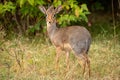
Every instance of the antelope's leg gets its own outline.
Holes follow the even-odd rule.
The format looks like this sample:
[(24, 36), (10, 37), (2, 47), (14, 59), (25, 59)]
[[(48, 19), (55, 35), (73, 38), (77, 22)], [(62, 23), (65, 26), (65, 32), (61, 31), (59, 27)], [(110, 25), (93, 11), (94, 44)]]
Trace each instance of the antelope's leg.
[(90, 65), (90, 61), (87, 54), (84, 56), (86, 56), (87, 64), (88, 72), (89, 78), (91, 74)]
[(82, 53), (84, 54), (80, 54), (82, 55), (78, 57), (80, 58), (79, 61), (79, 62), (83, 69), (83, 73), (84, 77), (85, 75), (86, 66), (88, 68), (88, 72), (89, 78), (91, 73), (90, 72), (90, 61), (87, 54), (86, 53)]
[(67, 70), (69, 70), (69, 52), (67, 50), (66, 55), (66, 62)]
[(55, 67), (56, 69), (60, 67), (58, 67), (59, 59), (60, 55), (61, 57), (61, 50), (58, 46), (56, 49), (56, 56), (55, 63), (56, 61)]
[(83, 72), (82, 74), (85, 76), (85, 73), (87, 61), (85, 56), (84, 53), (77, 56), (80, 66), (81, 65)]

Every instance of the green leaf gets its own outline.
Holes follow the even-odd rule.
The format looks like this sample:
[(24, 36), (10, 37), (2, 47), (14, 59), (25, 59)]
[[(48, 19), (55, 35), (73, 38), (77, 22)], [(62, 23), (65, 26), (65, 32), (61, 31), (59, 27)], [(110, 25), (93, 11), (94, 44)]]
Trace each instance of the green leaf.
[(25, 4), (26, 0), (20, 0), (19, 4), (20, 2), (20, 7), (21, 7)]
[(25, 15), (29, 14), (30, 9), (29, 11), (30, 8), (27, 7), (29, 6), (23, 6), (20, 10), (22, 14), (22, 17), (27, 16)]
[(0, 4), (0, 14), (4, 13), (3, 12), (3, 6), (4, 5)]
[(80, 14), (80, 8), (78, 6), (75, 10), (75, 14), (78, 18)]
[(53, 4), (56, 6), (54, 7), (56, 7), (62, 4), (62, 2), (60, 0), (56, 1), (58, 0), (54, 0)]
[(11, 2), (6, 2), (2, 7), (2, 11), (3, 13), (7, 11), (13, 13), (15, 12), (16, 6)]
[(81, 7), (83, 10), (88, 11), (88, 9), (86, 4), (82, 4)]
[(88, 22), (88, 19), (84, 13), (82, 13), (79, 15), (83, 18), (81, 19), (86, 21), (84, 22)]
[(34, 6), (34, 0), (28, 0), (29, 4), (33, 6)]
[(40, 4), (38, 5), (42, 5), (45, 4), (44, 0), (35, 0), (35, 5)]
[(84, 12), (85, 15), (86, 13), (86, 15), (91, 13), (89, 12)]
[(40, 28), (40, 23), (38, 23), (34, 26), (35, 30), (39, 30)]

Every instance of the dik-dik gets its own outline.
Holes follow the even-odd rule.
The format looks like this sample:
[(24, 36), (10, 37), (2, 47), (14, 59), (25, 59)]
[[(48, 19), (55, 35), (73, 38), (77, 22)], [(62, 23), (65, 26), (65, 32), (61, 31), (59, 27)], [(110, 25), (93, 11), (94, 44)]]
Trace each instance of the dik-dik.
[(55, 8), (52, 6), (51, 6), (46, 10), (44, 6), (39, 6), (39, 9), (46, 15), (47, 31), (49, 37), (53, 45), (55, 46), (56, 50), (56, 67), (58, 66), (59, 58), (61, 53), (60, 50), (62, 50), (66, 52), (66, 58), (67, 68), (69, 68), (69, 54), (71, 50), (75, 56), (76, 56), (79, 62), (83, 69), (83, 75), (85, 72), (85, 68), (87, 67), (88, 69), (88, 73), (90, 77), (90, 61), (88, 57), (88, 52), (90, 47), (91, 41), (91, 36), (89, 32), (85, 27), (79, 26), (70, 26), (62, 28), (58, 28), (56, 24), (56, 20), (55, 15), (61, 11), (62, 10), (62, 6), (57, 6), (59, 7)]

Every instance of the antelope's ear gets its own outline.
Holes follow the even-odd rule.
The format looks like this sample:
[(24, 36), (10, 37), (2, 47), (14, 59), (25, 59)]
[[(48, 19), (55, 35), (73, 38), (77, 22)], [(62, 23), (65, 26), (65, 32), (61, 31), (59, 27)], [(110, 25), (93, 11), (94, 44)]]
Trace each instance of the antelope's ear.
[(55, 10), (55, 14), (59, 13), (62, 9), (62, 5), (58, 6)]
[(41, 11), (42, 12), (45, 14), (46, 14), (46, 10), (44, 6), (39, 6), (39, 8)]

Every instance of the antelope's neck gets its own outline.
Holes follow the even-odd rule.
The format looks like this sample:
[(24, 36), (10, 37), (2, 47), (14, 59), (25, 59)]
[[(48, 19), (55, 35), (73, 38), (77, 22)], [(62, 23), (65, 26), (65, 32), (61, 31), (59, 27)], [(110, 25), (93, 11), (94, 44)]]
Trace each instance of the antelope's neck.
[(56, 24), (51, 24), (53, 25), (47, 25), (47, 30), (49, 38), (52, 40), (55, 33), (58, 29), (56, 26)]

